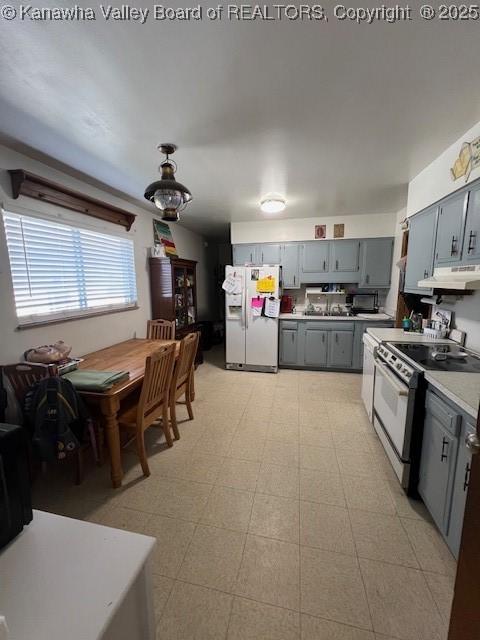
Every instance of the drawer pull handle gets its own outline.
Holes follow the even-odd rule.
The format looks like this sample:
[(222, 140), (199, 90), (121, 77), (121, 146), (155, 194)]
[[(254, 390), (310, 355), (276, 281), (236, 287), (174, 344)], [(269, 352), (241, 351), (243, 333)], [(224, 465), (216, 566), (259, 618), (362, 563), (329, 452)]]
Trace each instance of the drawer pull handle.
[(448, 447), (449, 443), (448, 439), (444, 437), (442, 440), (442, 447), (441, 460), (442, 462), (448, 459), (448, 453), (445, 451), (448, 451)]
[(457, 243), (457, 239), (455, 235), (452, 236), (451, 247), (451, 256), (456, 255), (458, 252)]
[(469, 254), (473, 252), (475, 248), (476, 242), (476, 232), (472, 231), (470, 231), (469, 236), (469, 240), (467, 252)]
[(465, 492), (469, 485), (470, 473), (471, 468), (470, 463), (467, 463), (465, 467), (465, 473), (463, 487), (463, 489)]

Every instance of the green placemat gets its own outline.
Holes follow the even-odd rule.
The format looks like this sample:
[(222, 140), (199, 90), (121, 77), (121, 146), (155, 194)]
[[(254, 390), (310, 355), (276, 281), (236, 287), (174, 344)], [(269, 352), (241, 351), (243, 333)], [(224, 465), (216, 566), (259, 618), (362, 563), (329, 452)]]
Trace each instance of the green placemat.
[(67, 379), (73, 384), (76, 389), (86, 391), (105, 391), (109, 389), (115, 384), (128, 379), (129, 375), (129, 371), (121, 371), (117, 372), (113, 371), (102, 371), (81, 369), (77, 369), (62, 376)]

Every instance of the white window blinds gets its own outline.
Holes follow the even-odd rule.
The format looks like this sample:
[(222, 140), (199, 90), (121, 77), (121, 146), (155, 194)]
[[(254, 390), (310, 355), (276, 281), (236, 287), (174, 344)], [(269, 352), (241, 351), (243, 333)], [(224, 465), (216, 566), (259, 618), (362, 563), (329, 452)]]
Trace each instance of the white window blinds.
[(133, 241), (129, 239), (108, 235), (39, 218), (4, 212), (3, 216), (18, 320), (21, 325), (52, 319), (81, 316), (85, 314), (135, 306), (137, 299)]

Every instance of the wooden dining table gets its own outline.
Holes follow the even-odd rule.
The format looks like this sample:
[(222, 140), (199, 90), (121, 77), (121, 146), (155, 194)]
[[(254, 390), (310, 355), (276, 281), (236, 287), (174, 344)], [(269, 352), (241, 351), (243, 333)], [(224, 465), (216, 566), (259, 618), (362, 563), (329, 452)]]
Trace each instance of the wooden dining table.
[(121, 454), (120, 434), (117, 418), (121, 400), (127, 397), (142, 385), (144, 379), (146, 358), (161, 347), (165, 345), (176, 344), (176, 358), (178, 358), (180, 346), (180, 341), (174, 340), (155, 340), (134, 338), (83, 356), (83, 360), (79, 365), (80, 369), (103, 371), (129, 371), (129, 378), (115, 385), (103, 392), (79, 391), (79, 393), (88, 405), (98, 408), (105, 431), (110, 459), (112, 485), (115, 489), (122, 485), (123, 472)]

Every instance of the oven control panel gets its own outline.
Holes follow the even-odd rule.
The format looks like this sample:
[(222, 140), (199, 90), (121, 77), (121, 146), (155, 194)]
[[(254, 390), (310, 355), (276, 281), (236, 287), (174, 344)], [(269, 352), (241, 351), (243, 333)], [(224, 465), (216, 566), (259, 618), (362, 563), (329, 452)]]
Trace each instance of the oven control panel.
[(381, 344), (377, 349), (377, 357), (383, 362), (399, 377), (408, 384), (410, 385), (416, 377), (417, 370), (409, 364), (407, 363), (400, 357), (394, 353), (385, 345)]

